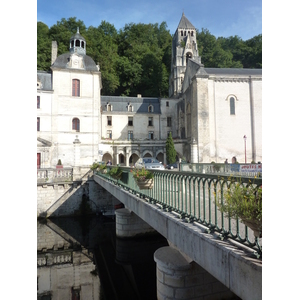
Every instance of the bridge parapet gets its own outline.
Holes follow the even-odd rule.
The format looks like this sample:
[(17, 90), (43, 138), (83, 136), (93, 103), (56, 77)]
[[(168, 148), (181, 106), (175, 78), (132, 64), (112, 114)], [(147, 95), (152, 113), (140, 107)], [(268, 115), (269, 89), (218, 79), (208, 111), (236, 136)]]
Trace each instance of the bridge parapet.
[[(245, 300), (262, 299), (262, 260), (255, 258), (248, 247), (244, 247), (235, 242), (235, 238), (220, 238), (220, 234), (207, 226), (202, 224), (198, 221), (192, 221), (188, 216), (182, 217), (175, 209), (171, 210), (167, 205), (160, 204), (165, 200), (163, 191), (159, 188), (157, 201), (148, 193), (155, 192), (155, 185), (160, 186), (161, 182), (155, 177), (154, 189), (149, 191), (139, 191), (137, 187), (135, 189), (129, 188), (130, 184), (130, 173), (126, 174), (125, 171), (123, 180), (114, 180), (105, 175), (94, 175), (94, 180), (108, 191), (120, 201), (131, 211), (151, 226), (166, 238), (171, 245), (191, 261), (195, 262), (238, 296)], [(161, 171), (162, 178), (167, 178), (173, 172)], [(184, 211), (184, 201), (181, 204)], [(182, 175), (184, 179), (187, 175)], [(205, 175), (206, 180), (209, 175)], [(212, 219), (210, 215), (208, 219)], [(162, 185), (165, 186), (166, 182)]]
[(228, 188), (230, 183), (239, 182), (249, 185), (260, 186), (262, 183), (262, 178), (245, 177), (241, 177), (223, 174), (211, 174), (194, 172), (164, 171), (158, 170), (154, 171), (154, 189), (140, 190), (133, 177), (129, 167), (120, 167), (123, 171), (121, 180), (116, 180), (109, 176), (109, 172), (104, 174), (98, 172), (94, 174), (103, 177), (124, 189), (129, 191), (133, 194), (152, 203), (159, 205), (164, 209), (175, 214), (181, 219), (191, 223), (196, 222), (205, 226), (208, 233), (215, 233), (219, 234), (221, 240), (230, 238), (244, 245), (253, 249), (258, 258), (262, 255), (262, 246), (261, 248), (262, 239), (254, 236), (254, 232), (238, 219), (228, 218), (218, 209), (217, 203)]
[(258, 177), (262, 177), (262, 163), (254, 164), (241, 164), (237, 163), (235, 164), (213, 163), (180, 163), (180, 170), (186, 172), (195, 172), (203, 174), (209, 174), (226, 175), (237, 176)]
[(51, 183), (68, 182), (72, 182), (73, 178), (73, 169), (71, 168), (63, 168), (59, 169), (49, 168), (45, 168), (41, 169), (37, 169), (37, 183)]

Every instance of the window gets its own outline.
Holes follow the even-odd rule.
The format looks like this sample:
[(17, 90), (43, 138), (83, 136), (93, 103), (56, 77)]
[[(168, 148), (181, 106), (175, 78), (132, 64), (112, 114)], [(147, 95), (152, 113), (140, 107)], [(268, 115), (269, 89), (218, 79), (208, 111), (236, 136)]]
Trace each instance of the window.
[(112, 111), (112, 105), (108, 103), (107, 102), (107, 106), (105, 107), (107, 107), (107, 111)]
[(74, 96), (79, 97), (80, 95), (80, 80), (76, 79), (73, 79), (72, 82), (72, 96)]
[(128, 126), (133, 126), (133, 117), (128, 117)]
[(150, 105), (148, 107), (148, 112), (153, 112), (154, 110), (153, 111), (153, 107), (154, 106)]
[(183, 36), (183, 31), (181, 29), (181, 36)]
[(107, 124), (108, 126), (112, 126), (112, 116), (107, 116)]
[(128, 140), (133, 140), (133, 131), (128, 131)]
[(40, 131), (40, 117), (37, 117), (37, 131)]
[(166, 107), (169, 107), (169, 101), (166, 101)]
[(154, 135), (153, 131), (149, 131), (148, 134), (148, 139), (153, 140), (154, 139)]
[(153, 117), (149, 117), (148, 120), (148, 126), (153, 126)]
[(130, 103), (128, 106), (128, 112), (132, 112), (133, 111), (133, 107)]
[(108, 139), (112, 139), (112, 131), (111, 130), (107, 130), (107, 133), (106, 138)]
[(234, 97), (230, 97), (230, 113), (231, 115), (235, 115), (235, 101)]
[(40, 96), (37, 96), (37, 107), (39, 110), (40, 106)]
[(78, 118), (74, 118), (72, 121), (72, 130), (76, 130), (74, 131), (78, 132), (80, 131), (80, 122)]
[(171, 127), (172, 126), (171, 123), (171, 117), (167, 117), (167, 127)]

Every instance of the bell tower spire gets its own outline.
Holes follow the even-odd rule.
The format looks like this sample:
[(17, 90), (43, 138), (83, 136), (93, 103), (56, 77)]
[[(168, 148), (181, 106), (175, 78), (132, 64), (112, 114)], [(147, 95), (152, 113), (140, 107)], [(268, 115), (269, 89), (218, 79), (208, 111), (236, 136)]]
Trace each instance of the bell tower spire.
[(169, 97), (175, 96), (174, 97), (178, 96), (182, 91), (182, 84), (184, 77), (187, 63), (188, 59), (193, 58), (198, 56), (198, 53), (196, 37), (196, 28), (192, 24), (186, 17), (183, 10), (182, 16), (176, 31), (173, 38), (172, 47), (172, 53), (171, 72), (169, 86)]

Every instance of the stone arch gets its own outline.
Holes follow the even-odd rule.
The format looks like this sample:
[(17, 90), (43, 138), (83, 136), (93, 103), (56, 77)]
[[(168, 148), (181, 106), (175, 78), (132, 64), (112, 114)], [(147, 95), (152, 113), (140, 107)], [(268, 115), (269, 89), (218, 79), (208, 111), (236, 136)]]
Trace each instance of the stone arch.
[(113, 157), (112, 153), (111, 153), (107, 151), (107, 153), (106, 151), (103, 155), (102, 160), (103, 161), (107, 162), (109, 160), (113, 161), (112, 157)]
[(191, 52), (187, 52), (186, 55), (186, 64), (187, 66), (188, 59), (192, 59), (193, 57), (192, 53)]
[(129, 158), (129, 165), (135, 166), (134, 165), (139, 158), (139, 157), (136, 153), (132, 153), (132, 154)]
[(144, 152), (143, 150), (142, 157), (153, 157), (153, 152), (149, 150), (145, 150)]

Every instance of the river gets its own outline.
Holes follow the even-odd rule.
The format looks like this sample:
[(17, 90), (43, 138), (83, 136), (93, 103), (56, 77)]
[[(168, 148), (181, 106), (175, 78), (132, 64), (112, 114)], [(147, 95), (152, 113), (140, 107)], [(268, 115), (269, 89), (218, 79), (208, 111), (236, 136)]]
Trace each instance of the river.
[(92, 300), (96, 299), (105, 300), (133, 300), (137, 299), (150, 300), (156, 300), (156, 267), (153, 257), (155, 251), (159, 248), (168, 245), (166, 239), (159, 234), (135, 239), (124, 239), (116, 238), (115, 231), (115, 223), (114, 219), (102, 216), (88, 216), (79, 218), (74, 217), (50, 219), (37, 222), (37, 300), (44, 300), (68, 299), (77, 300)]

